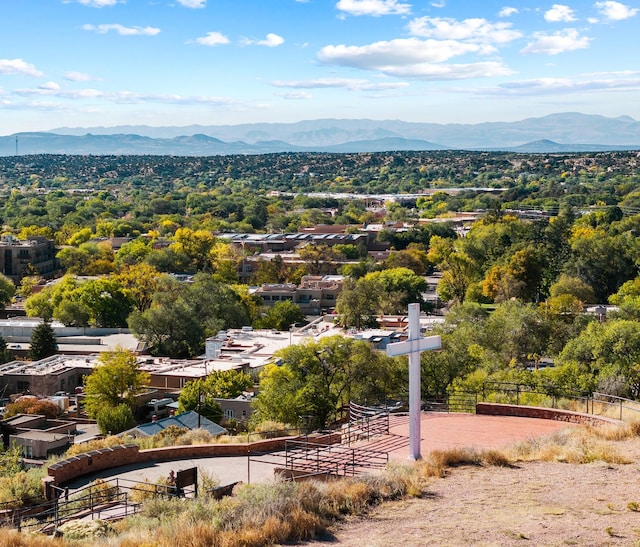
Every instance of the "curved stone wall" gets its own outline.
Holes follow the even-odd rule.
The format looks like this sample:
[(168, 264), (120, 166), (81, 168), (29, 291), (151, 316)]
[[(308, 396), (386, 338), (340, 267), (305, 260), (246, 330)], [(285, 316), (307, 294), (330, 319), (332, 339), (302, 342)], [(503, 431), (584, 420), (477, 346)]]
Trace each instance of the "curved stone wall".
[(621, 424), (621, 421), (614, 419), (596, 415), (543, 407), (538, 407), (491, 403), (482, 402), (476, 404), (476, 413), (487, 415), (528, 417), (540, 419), (545, 419), (575, 423), (588, 423), (593, 425), (614, 424)]
[[(178, 446), (144, 450), (139, 450), (138, 446), (132, 444), (115, 446), (91, 451), (68, 458), (49, 466), (46, 482), (58, 486), (62, 486), (70, 480), (107, 469), (115, 468), (126, 465), (159, 461), (166, 461), (223, 456), (246, 456), (252, 453), (272, 452), (284, 449), (286, 441), (298, 437), (282, 437), (274, 439), (268, 439), (247, 443), (211, 444)], [(340, 444), (341, 434), (332, 434), (309, 437), (312, 442), (320, 444)]]

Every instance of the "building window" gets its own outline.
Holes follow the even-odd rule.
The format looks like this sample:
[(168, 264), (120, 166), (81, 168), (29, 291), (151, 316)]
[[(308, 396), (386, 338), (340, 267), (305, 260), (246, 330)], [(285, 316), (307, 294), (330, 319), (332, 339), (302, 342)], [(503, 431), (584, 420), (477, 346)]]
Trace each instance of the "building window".
[(233, 409), (225, 409), (225, 418), (231, 419), (235, 417), (235, 413)]

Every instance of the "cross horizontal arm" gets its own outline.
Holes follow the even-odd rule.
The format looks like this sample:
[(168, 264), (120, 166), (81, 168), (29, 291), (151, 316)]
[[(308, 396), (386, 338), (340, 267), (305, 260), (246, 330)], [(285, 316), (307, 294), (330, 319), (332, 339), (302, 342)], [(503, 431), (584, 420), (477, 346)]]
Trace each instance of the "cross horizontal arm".
[(422, 338), (389, 344), (386, 348), (387, 356), (392, 357), (402, 355), (407, 355), (415, 352), (419, 352), (431, 350), (441, 349), (441, 337), (438, 335)]

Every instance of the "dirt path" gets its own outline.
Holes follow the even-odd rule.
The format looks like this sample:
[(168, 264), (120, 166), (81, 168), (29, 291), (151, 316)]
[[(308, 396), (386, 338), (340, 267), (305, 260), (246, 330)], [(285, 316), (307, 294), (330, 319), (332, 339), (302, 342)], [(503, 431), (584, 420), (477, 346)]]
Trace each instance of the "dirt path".
[[(470, 545), (479, 546), (568, 545), (591, 546), (619, 545), (624, 546), (640, 546), (640, 440), (615, 443), (616, 449), (634, 462), (629, 464), (610, 465), (601, 462), (582, 465), (540, 462), (520, 463), (512, 468), (482, 467), (464, 467), (451, 470), (447, 477), (432, 481), (423, 498), (387, 503), (374, 509), (368, 517), (343, 523), (334, 532), (335, 536), (331, 544), (356, 547), (420, 546), (424, 545), (453, 546)], [(326, 542), (311, 542), (306, 545), (326, 545)]]

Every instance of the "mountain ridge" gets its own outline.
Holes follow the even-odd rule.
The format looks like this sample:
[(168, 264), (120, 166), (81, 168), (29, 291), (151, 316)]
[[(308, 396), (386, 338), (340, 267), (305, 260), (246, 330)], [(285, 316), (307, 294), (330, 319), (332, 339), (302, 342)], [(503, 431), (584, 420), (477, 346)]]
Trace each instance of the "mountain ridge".
[(15, 155), (16, 146), (20, 155), (37, 153), (110, 155), (114, 154), (213, 155), (301, 152), (349, 153), (368, 152), (432, 150), (472, 150), (526, 152), (578, 152), (640, 149), (640, 122), (628, 116), (613, 118), (597, 115), (565, 112), (513, 122), (484, 122), (476, 124), (438, 124), (397, 120), (339, 119), (304, 120), (292, 123), (261, 123), (208, 126), (200, 125), (178, 126), (125, 126), (77, 128), (59, 128), (47, 131), (21, 133), (0, 137), (0, 155)]

